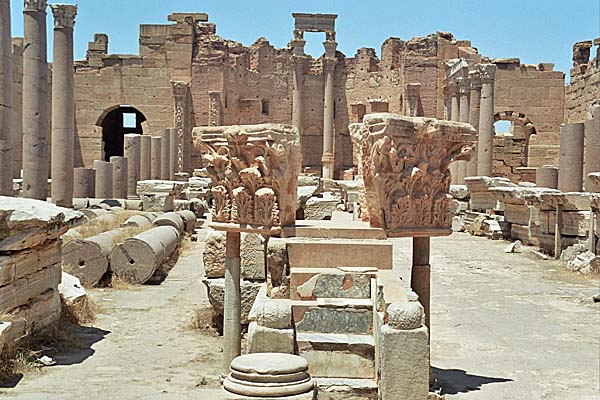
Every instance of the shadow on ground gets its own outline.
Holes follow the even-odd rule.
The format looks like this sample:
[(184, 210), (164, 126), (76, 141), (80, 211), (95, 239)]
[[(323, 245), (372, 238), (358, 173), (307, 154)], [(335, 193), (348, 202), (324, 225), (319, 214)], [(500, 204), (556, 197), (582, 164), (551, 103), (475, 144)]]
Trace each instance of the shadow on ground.
[(443, 369), (432, 367), (432, 371), (437, 378), (437, 383), (443, 390), (443, 394), (452, 394), (465, 393), (473, 391), (481, 390), (481, 387), (486, 384), (509, 382), (513, 381), (513, 379), (492, 377), (468, 374), (466, 371), (458, 369)]
[(81, 363), (94, 354), (93, 345), (105, 338), (105, 336), (111, 332), (94, 327), (86, 326), (74, 326), (69, 329), (73, 329), (73, 333), (77, 341), (77, 345), (68, 350), (61, 351), (53, 355), (56, 365), (71, 365)]

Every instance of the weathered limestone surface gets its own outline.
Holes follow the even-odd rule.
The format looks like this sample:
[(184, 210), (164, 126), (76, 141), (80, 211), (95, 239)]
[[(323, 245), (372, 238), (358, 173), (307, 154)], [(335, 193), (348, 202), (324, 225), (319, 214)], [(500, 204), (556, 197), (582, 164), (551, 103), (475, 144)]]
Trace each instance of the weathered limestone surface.
[(74, 168), (74, 197), (79, 199), (84, 198), (91, 198), (95, 197), (95, 170), (92, 168)]
[[(241, 250), (240, 248), (242, 276), (244, 279), (257, 280), (266, 280), (265, 253), (263, 239), (257, 234), (249, 234), (243, 233), (241, 239)], [(220, 278), (224, 276), (225, 272), (225, 233), (218, 231), (209, 231), (205, 243), (205, 247), (203, 259), (206, 277), (210, 278)]]
[(113, 196), (118, 199), (127, 199), (128, 193), (128, 159), (124, 157), (117, 156), (113, 156), (109, 158), (113, 168), (112, 177), (113, 175)]
[(140, 180), (147, 180), (151, 179), (151, 156), (152, 158), (151, 149), (151, 136), (147, 135), (141, 135), (140, 138)]
[(259, 325), (257, 322), (250, 322), (248, 329), (248, 353), (261, 353), (270, 352), (294, 354), (294, 346), (295, 342), (294, 337), (294, 330), (290, 328), (286, 329), (279, 329), (271, 328)]
[(589, 111), (584, 125), (585, 137), (585, 144), (584, 177), (586, 178), (585, 191), (592, 191), (593, 185), (587, 177), (588, 177), (590, 173), (600, 172), (600, 103), (592, 105)]
[(558, 179), (558, 190), (565, 192), (577, 192), (582, 190), (583, 186), (583, 172), (584, 150), (584, 123), (574, 123), (572, 124), (565, 124), (561, 125), (560, 136), (560, 155)]
[[(249, 322), (248, 316), (262, 284), (258, 282), (254, 282), (246, 280), (242, 280), (240, 285), (241, 291), (241, 324), (248, 324)], [(222, 278), (210, 278), (203, 281), (207, 288), (209, 301), (218, 314), (223, 315), (224, 311), (224, 292), (225, 280)]]
[(13, 63), (12, 50), (11, 27), (10, 0), (2, 0), (0, 3), (0, 167), (0, 195), (4, 196), (8, 196), (12, 195), (13, 173), (12, 169), (13, 161), (13, 135), (11, 131), (12, 127), (12, 105)]
[(113, 165), (109, 162), (99, 160), (95, 160), (93, 164), (95, 171), (95, 197), (97, 198), (108, 199), (113, 198)]
[(161, 166), (162, 166), (161, 162), (162, 158), (161, 154), (162, 148), (162, 138), (159, 136), (151, 136), (151, 156), (150, 175), (150, 179), (161, 179)]
[(136, 191), (137, 183), (140, 179), (140, 169), (141, 147), (141, 142), (140, 135), (134, 134), (126, 134), (124, 137), (124, 155), (128, 161), (128, 196), (136, 196)]

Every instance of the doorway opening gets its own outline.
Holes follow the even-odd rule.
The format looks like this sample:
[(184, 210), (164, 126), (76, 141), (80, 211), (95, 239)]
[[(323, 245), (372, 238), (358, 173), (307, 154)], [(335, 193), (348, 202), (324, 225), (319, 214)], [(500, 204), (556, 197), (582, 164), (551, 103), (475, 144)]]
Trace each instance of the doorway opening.
[(146, 121), (146, 117), (137, 109), (128, 105), (120, 105), (106, 110), (99, 119), (98, 125), (102, 127), (102, 137), (103, 159), (108, 162), (111, 156), (124, 156), (124, 135), (132, 133), (135, 134), (143, 134), (143, 130), (142, 123)]

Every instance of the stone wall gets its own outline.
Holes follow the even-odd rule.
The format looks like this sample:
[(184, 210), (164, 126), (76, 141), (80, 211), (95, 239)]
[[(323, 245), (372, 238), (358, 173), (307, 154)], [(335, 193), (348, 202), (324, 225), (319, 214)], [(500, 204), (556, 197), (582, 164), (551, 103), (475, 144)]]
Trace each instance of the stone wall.
[[(573, 47), (573, 67), (570, 71), (570, 75), (571, 79), (570, 84), (566, 89), (566, 121), (570, 123), (584, 122), (586, 118), (586, 114), (593, 101), (600, 99), (600, 38), (597, 38), (593, 41), (584, 41), (575, 43)], [(592, 53), (595, 45), (595, 54)]]

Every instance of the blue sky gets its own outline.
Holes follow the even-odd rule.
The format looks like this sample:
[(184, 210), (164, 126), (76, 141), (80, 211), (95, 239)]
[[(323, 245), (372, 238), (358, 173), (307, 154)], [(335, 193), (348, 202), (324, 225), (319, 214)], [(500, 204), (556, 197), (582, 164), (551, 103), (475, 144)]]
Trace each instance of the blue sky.
[[(600, 0), (395, 0), (378, 1), (352, 0), (246, 0), (241, 1), (211, 0), (64, 0), (60, 2), (79, 5), (75, 35), (75, 59), (84, 59), (88, 41), (92, 41), (94, 32), (108, 33), (109, 37), (109, 52), (138, 54), (138, 40), (139, 24), (167, 23), (167, 15), (174, 11), (208, 12), (210, 21), (217, 23), (217, 34), (250, 46), (259, 36), (264, 36), (276, 47), (285, 47), (292, 35), (293, 25), (292, 12), (337, 13), (338, 18), (336, 25), (338, 48), (348, 56), (353, 56), (359, 47), (374, 47), (379, 55), (382, 42), (390, 35), (406, 39), (439, 31), (450, 31), (459, 39), (469, 39), (480, 52), (491, 57), (519, 57), (523, 63), (554, 62), (557, 70), (568, 72), (571, 66), (572, 46), (576, 41), (593, 39), (600, 36)], [(12, 24), (13, 36), (22, 36), (22, 0), (11, 0)], [(317, 56), (323, 52), (322, 42), (325, 36), (321, 34), (306, 34), (307, 44), (306, 51)], [(51, 39), (51, 12), (48, 11), (48, 32)], [(49, 42), (49, 60), (52, 47)]]

